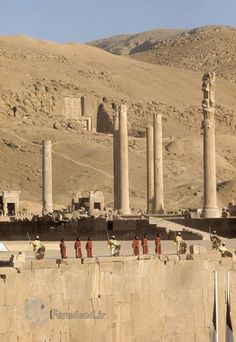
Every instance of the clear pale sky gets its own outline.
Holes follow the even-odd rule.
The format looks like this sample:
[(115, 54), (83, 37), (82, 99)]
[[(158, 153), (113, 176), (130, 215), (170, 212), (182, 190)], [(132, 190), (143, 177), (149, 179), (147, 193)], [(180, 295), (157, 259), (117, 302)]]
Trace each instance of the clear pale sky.
[(199, 26), (216, 24), (225, 25), (236, 26), (236, 0), (0, 0), (0, 35), (24, 34), (37, 38), (46, 39), (59, 42), (68, 42), (75, 41), (84, 42), (117, 34), (126, 33), (136, 33), (156, 28), (191, 28)]

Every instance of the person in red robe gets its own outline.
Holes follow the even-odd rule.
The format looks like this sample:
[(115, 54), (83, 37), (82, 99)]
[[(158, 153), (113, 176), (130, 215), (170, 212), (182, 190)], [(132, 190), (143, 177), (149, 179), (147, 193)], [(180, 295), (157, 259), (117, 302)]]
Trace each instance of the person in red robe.
[(139, 240), (138, 236), (135, 236), (135, 237), (132, 244), (133, 252), (134, 255), (137, 256), (139, 255)]
[(85, 246), (87, 253), (87, 257), (90, 258), (92, 257), (92, 246), (93, 248), (92, 243), (92, 241), (90, 237), (89, 236), (86, 244), (86, 248)]
[(148, 254), (148, 241), (147, 236), (148, 238), (147, 234), (145, 234), (142, 239), (142, 244), (141, 242), (143, 250), (143, 254)]
[(82, 258), (82, 254), (81, 243), (80, 238), (78, 237), (75, 242), (74, 244), (75, 254), (76, 258)]
[(60, 244), (60, 248), (61, 258), (63, 259), (67, 258), (67, 249), (65, 244), (64, 239), (59, 240), (61, 241)]
[(159, 255), (161, 254), (161, 239), (160, 234), (157, 234), (155, 240), (155, 253)]

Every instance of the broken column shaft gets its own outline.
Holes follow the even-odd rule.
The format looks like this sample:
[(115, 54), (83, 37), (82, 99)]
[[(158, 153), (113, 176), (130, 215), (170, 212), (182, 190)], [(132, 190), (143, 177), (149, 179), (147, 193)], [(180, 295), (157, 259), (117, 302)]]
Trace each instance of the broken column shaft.
[(153, 118), (154, 136), (154, 209), (154, 213), (159, 214), (164, 214), (164, 200), (163, 177), (163, 165), (162, 142), (162, 115), (160, 114), (154, 114)]
[(130, 214), (129, 195), (129, 174), (128, 151), (128, 141), (127, 118), (127, 106), (122, 104), (119, 113), (119, 169), (118, 167), (119, 173), (119, 188), (120, 206), (119, 210), (120, 214)]
[(45, 214), (49, 213), (53, 211), (52, 198), (52, 167), (51, 146), (51, 141), (49, 140), (45, 140), (47, 141), (43, 141), (43, 214)]

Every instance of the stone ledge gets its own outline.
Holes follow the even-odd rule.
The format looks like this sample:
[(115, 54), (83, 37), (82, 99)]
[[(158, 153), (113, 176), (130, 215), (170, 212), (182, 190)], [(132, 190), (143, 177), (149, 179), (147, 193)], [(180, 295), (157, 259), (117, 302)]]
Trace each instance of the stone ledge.
[(181, 261), (190, 260), (188, 258), (188, 254), (180, 254), (179, 256), (179, 260)]
[(180, 260), (178, 255), (167, 255), (166, 258), (167, 256), (167, 261), (179, 261)]
[(213, 261), (220, 262), (222, 258), (220, 252), (211, 252), (213, 253), (199, 254), (190, 254), (187, 256), (187, 260), (202, 260)]
[(57, 263), (59, 266), (60, 268), (60, 265), (66, 265), (64, 266), (69, 265), (67, 266), (72, 265), (81, 265), (82, 263), (82, 259), (78, 258), (73, 258), (71, 259), (57, 259)]
[(160, 260), (162, 262), (167, 262), (168, 260), (166, 255), (160, 255), (159, 261)]
[(25, 261), (22, 265), (22, 270), (31, 270), (31, 261)]
[(132, 261), (134, 261), (138, 260), (138, 256), (132, 256), (134, 255), (130, 256), (132, 255), (128, 256), (125, 256), (125, 260)]
[(153, 255), (146, 254), (148, 255), (140, 255), (138, 256), (138, 260), (151, 260), (155, 259), (155, 256)]
[(233, 265), (233, 261), (232, 257), (222, 257), (221, 262), (220, 260), (220, 265), (224, 266), (228, 266), (232, 267)]
[[(106, 256), (102, 257), (98, 257), (96, 259), (98, 260), (96, 261), (100, 263), (113, 262), (124, 262), (125, 259), (126, 261), (126, 257), (122, 256), (124, 257), (120, 256)], [(130, 260), (129, 258), (128, 260)]]
[(82, 264), (89, 264), (96, 263), (97, 262), (97, 258), (95, 257), (91, 257), (93, 258), (82, 258), (81, 261)]
[(189, 249), (191, 254), (206, 254), (207, 252), (207, 248), (205, 246), (199, 245), (190, 245)]
[(0, 278), (5, 275), (11, 273), (17, 273), (17, 270), (15, 268), (11, 267), (1, 267), (0, 270)]
[(34, 269), (51, 269), (58, 268), (58, 266), (56, 262), (56, 260), (52, 259), (54, 260), (49, 260), (43, 259), (45, 260), (32, 260), (31, 263), (31, 267), (32, 271)]

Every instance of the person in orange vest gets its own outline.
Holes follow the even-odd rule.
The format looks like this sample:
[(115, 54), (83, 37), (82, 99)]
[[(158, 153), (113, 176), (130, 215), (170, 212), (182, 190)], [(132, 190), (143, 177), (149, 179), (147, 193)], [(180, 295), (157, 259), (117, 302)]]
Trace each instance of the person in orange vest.
[(135, 236), (135, 237), (132, 243), (133, 253), (136, 257), (137, 256), (139, 255), (139, 240), (138, 236)]
[(79, 237), (78, 236), (74, 244), (75, 254), (76, 258), (82, 258), (81, 242)]
[(155, 253), (159, 255), (161, 254), (161, 238), (159, 232), (156, 236), (155, 241)]
[(93, 248), (92, 243), (92, 241), (90, 237), (89, 236), (86, 244), (86, 248), (85, 246), (87, 253), (87, 257), (90, 258), (92, 257), (92, 246)]
[(148, 241), (147, 236), (148, 238), (147, 234), (145, 234), (142, 239), (142, 244), (141, 242), (143, 250), (143, 254), (148, 254)]
[(60, 248), (61, 258), (63, 259), (67, 258), (67, 249), (65, 244), (64, 239), (59, 240), (61, 241), (60, 244)]

